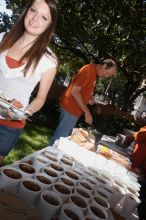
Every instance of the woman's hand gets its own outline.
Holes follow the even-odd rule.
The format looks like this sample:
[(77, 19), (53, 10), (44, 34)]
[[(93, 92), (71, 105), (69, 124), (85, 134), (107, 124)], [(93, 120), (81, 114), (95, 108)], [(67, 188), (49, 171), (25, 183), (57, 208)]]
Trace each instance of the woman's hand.
[(32, 110), (27, 108), (25, 110), (25, 114), (29, 116), (32, 116), (33, 114)]

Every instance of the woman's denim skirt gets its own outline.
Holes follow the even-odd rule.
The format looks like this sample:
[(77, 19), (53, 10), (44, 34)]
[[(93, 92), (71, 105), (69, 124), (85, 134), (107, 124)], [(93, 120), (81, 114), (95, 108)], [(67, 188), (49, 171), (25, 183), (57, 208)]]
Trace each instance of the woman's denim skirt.
[(8, 155), (8, 154), (15, 146), (20, 136), (23, 131), (24, 128), (11, 128), (6, 126), (0, 125), (0, 156), (4, 156)]

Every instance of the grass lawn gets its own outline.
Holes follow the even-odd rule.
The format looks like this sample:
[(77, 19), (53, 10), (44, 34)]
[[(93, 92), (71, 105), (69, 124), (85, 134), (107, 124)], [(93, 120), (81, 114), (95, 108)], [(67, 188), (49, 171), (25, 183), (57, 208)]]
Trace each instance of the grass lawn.
[(19, 160), (27, 155), (28, 155), (43, 148), (48, 146), (48, 144), (49, 140), (53, 133), (54, 132), (45, 127), (33, 124), (30, 124), (26, 126), (23, 133), (20, 138), (16, 146), (9, 154), (5, 159), (3, 163), (4, 163), (4, 165), (13, 163), (14, 162), (18, 160)]

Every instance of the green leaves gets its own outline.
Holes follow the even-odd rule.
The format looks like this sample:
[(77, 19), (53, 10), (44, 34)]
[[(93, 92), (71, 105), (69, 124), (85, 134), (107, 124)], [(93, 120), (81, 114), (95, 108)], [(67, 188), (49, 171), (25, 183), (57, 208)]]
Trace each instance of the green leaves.
[[(86, 63), (95, 62), (102, 58), (112, 58), (117, 62), (120, 78), (124, 77), (125, 79), (122, 85), (123, 86), (120, 92), (117, 85), (116, 97), (118, 95), (119, 99), (124, 101), (122, 103), (122, 108), (128, 108), (128, 103), (134, 93), (141, 84), (145, 74), (146, 54), (145, 56), (146, 46), (146, 4), (141, 0), (133, 0), (129, 1), (125, 0), (89, 0), (91, 1), (83, 0), (68, 0), (70, 1), (62, 0), (58, 0), (58, 20), (56, 30), (52, 44), (60, 60), (60, 67), (64, 69), (67, 65), (66, 72), (70, 68), (75, 73), (77, 69)], [(7, 0), (8, 7), (14, 11), (14, 14), (20, 12), (28, 1), (16, 0), (13, 1)], [(9, 25), (5, 17), (5, 22), (6, 24), (4, 28)], [(11, 23), (14, 19), (10, 19)], [(103, 82), (103, 86), (107, 86)], [(112, 101), (112, 97), (108, 98)], [(121, 108), (121, 101), (119, 104)], [(121, 89), (121, 83), (119, 87)], [(116, 104), (118, 105), (118, 100)]]

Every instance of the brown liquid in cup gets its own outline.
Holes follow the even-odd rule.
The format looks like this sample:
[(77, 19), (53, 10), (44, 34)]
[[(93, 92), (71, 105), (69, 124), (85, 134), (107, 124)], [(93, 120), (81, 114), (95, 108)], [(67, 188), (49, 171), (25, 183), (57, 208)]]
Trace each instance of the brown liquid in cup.
[(57, 173), (54, 171), (46, 169), (44, 169), (44, 172), (48, 175), (53, 177), (57, 177)]
[(46, 157), (50, 160), (56, 162), (57, 162), (57, 158), (56, 160), (54, 157), (47, 155), (44, 156)]
[(93, 173), (95, 174), (93, 175), (99, 175), (99, 173), (95, 170), (91, 168), (90, 167), (90, 171)]
[(81, 189), (77, 189), (77, 192), (81, 195), (86, 198), (90, 198), (90, 195)]
[(78, 216), (72, 211), (68, 209), (64, 209), (65, 214), (72, 220), (80, 220)]
[(104, 184), (106, 184), (106, 181), (105, 181), (101, 179), (96, 177), (96, 179), (100, 182)]
[(91, 206), (90, 208), (91, 210), (94, 214), (95, 215), (98, 217), (102, 218), (100, 219), (105, 219), (106, 216), (104, 214), (100, 209), (94, 206)]
[(49, 204), (54, 206), (58, 206), (59, 204), (58, 200), (55, 198), (49, 195), (43, 195), (44, 200)]
[(107, 199), (108, 199), (108, 196), (102, 192), (98, 191), (97, 191), (101, 196)]
[(38, 184), (31, 181), (26, 181), (28, 180), (24, 181), (23, 180), (23, 184), (25, 187), (26, 188), (32, 191), (40, 191), (41, 189), (39, 185)]
[(81, 185), (87, 189), (92, 190), (92, 189), (88, 183), (84, 182), (80, 182)]
[(116, 187), (113, 188), (119, 193), (121, 193), (120, 189)]
[(109, 189), (104, 187), (105, 190), (110, 193), (113, 194), (113, 192)]
[(133, 200), (135, 199), (131, 196), (128, 197), (132, 200)]
[(89, 175), (92, 175), (88, 172), (90, 171), (85, 170), (84, 172)]
[(95, 184), (95, 182), (88, 178), (85, 179), (91, 183), (91, 184)]
[(56, 156), (55, 152), (53, 152), (50, 151), (46, 153), (49, 154), (52, 156)]
[(9, 177), (13, 179), (19, 179), (23, 176), (17, 171), (12, 169), (5, 169), (4, 171), (3, 169), (4, 174)]
[(31, 165), (34, 163), (30, 160), (25, 160), (27, 161), (23, 161), (23, 162), (28, 164)]
[(36, 176), (37, 179), (41, 182), (45, 184), (51, 184), (51, 181), (45, 177), (43, 176)]
[(110, 177), (103, 175), (103, 176), (106, 180), (110, 180)]
[(66, 175), (75, 180), (78, 180), (79, 178), (75, 173), (67, 171), (66, 174)]
[(121, 183), (117, 181), (114, 182), (119, 186), (123, 187), (122, 183)]
[(62, 162), (67, 165), (72, 166), (73, 164), (69, 161), (66, 159), (61, 159)]
[(60, 184), (55, 184), (57, 185), (54, 185), (57, 191), (58, 191), (64, 194), (70, 194), (70, 192), (68, 188)]
[(49, 165), (54, 169), (58, 171), (63, 171), (63, 168), (60, 166), (53, 163)]
[(27, 173), (31, 174), (35, 173), (35, 169), (31, 166), (28, 164), (19, 164), (19, 168), (23, 171)]
[(127, 188), (131, 193), (135, 194), (136, 193), (132, 188), (128, 187)]
[(82, 176), (82, 173), (79, 172), (81, 171), (75, 170), (72, 171), (76, 173), (81, 176)]
[(61, 181), (67, 185), (72, 186), (74, 186), (74, 183), (70, 180), (62, 177), (61, 180)]
[(72, 161), (74, 160), (72, 156), (67, 155), (63, 155), (63, 159), (66, 159)]
[(97, 197), (94, 197), (94, 199), (97, 203), (103, 207), (107, 208), (108, 207), (106, 202), (101, 198)]
[(84, 219), (86, 220), (94, 220), (92, 219), (87, 217), (87, 218)]
[(37, 162), (38, 161), (42, 163), (46, 164), (48, 163), (44, 160), (39, 158), (37, 158)]
[(73, 202), (73, 203), (82, 208), (86, 208), (87, 206), (83, 199), (77, 196), (72, 195), (71, 198), (71, 199)]

